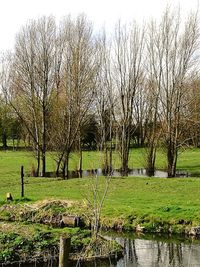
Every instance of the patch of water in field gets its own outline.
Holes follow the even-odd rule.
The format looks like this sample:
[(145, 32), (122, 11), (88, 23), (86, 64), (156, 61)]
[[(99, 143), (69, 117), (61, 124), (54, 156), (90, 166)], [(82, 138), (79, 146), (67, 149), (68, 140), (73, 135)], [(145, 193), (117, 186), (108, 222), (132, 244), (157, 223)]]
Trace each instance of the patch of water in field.
[[(106, 173), (104, 169), (98, 168), (99, 169), (83, 170), (81, 173), (77, 171), (69, 171), (68, 179), (69, 178), (90, 177), (91, 177), (95, 175), (102, 176), (106, 175)], [(132, 169), (129, 169), (127, 176), (144, 177), (148, 177), (148, 175), (146, 169), (142, 168), (136, 168)], [(154, 177), (166, 178), (167, 176), (167, 172), (160, 170), (156, 170), (154, 174)], [(189, 176), (188, 172), (182, 171), (177, 170), (176, 175), (176, 177), (187, 177)], [(121, 177), (122, 175), (121, 171), (117, 169), (114, 169), (112, 172), (112, 176), (115, 177)], [(47, 172), (46, 175), (46, 177), (56, 177), (56, 174), (53, 172)], [(62, 177), (62, 173), (58, 176)]]

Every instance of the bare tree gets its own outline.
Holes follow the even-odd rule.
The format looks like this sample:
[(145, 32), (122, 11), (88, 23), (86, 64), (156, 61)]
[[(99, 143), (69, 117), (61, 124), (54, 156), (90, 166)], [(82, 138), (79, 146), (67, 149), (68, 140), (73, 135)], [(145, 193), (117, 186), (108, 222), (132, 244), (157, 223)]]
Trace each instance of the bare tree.
[(146, 146), (145, 150), (146, 168), (148, 176), (153, 176), (155, 172), (155, 166), (156, 154), (157, 148), (159, 144), (161, 134), (160, 123), (159, 118), (160, 120), (159, 112), (160, 108), (159, 104), (159, 100), (161, 88), (160, 80), (161, 76), (161, 69), (158, 69), (158, 74), (157, 72), (155, 76), (155, 70), (159, 65), (162, 59), (162, 51), (155, 51), (155, 46), (156, 48), (160, 41), (159, 32), (155, 31), (155, 24), (153, 20), (149, 24), (148, 30), (146, 36), (146, 54), (148, 59), (145, 64), (146, 74), (144, 86), (145, 90), (145, 100), (146, 114), (145, 118), (146, 130)]
[(185, 129), (183, 133), (183, 142), (184, 140), (186, 145), (192, 145), (196, 147), (200, 147), (200, 93), (199, 95), (200, 89), (200, 83), (198, 75), (198, 71), (197, 74), (192, 75), (191, 80), (189, 80), (187, 84), (184, 86), (187, 86), (187, 93), (185, 96), (185, 100), (186, 104), (184, 109), (184, 113), (185, 117), (184, 124), (182, 125)]
[(159, 103), (158, 98), (158, 93), (157, 88), (154, 83), (153, 81), (147, 81), (146, 89), (147, 91), (147, 99), (146, 106), (147, 104), (146, 123), (146, 141), (147, 143), (145, 148), (146, 158), (146, 168), (147, 174), (152, 177), (155, 173), (155, 166), (157, 147), (158, 149), (161, 133), (159, 118), (158, 113), (159, 108), (158, 103)]
[(130, 146), (130, 140), (132, 132), (133, 114), (133, 108), (135, 95), (139, 85), (141, 81), (142, 67), (142, 62), (144, 46), (144, 29), (140, 29), (135, 23), (128, 29), (126, 26), (122, 26), (120, 22), (119, 22), (116, 28), (114, 41), (113, 54), (113, 64), (112, 69), (113, 73), (112, 77), (114, 85), (117, 91), (118, 99), (118, 105), (116, 105), (116, 109), (115, 116), (118, 123), (118, 127), (120, 134), (120, 148), (121, 166), (122, 174), (126, 175), (128, 171), (129, 150)]
[(10, 103), (19, 117), (23, 122), (32, 139), (33, 144), (37, 154), (37, 175), (39, 174), (40, 168), (40, 160), (42, 160), (41, 176), (45, 176), (46, 168), (46, 157), (48, 134), (48, 121), (50, 114), (53, 98), (53, 94), (55, 82), (55, 42), (56, 28), (54, 19), (51, 17), (44, 17), (40, 19), (32, 21), (25, 26), (17, 36), (16, 41), (15, 52), (12, 67), (12, 83), (10, 87), (10, 97), (11, 95)]
[(178, 153), (180, 147), (181, 127), (181, 116), (185, 102), (186, 87), (184, 85), (195, 62), (195, 55), (197, 48), (199, 35), (197, 19), (197, 14), (191, 14), (182, 27), (180, 20), (180, 12), (178, 11), (171, 12), (169, 8), (167, 8), (163, 16), (160, 24), (152, 23), (151, 26), (150, 56), (152, 67), (152, 75), (159, 92), (159, 115), (161, 123), (164, 143), (167, 152), (168, 170), (168, 177), (174, 177), (176, 173), (176, 168)]
[(148, 102), (148, 88), (147, 83), (145, 79), (145, 77), (142, 77), (140, 85), (135, 95), (134, 99), (134, 103), (133, 107), (134, 117), (133, 122), (135, 129), (134, 137), (136, 138), (137, 146), (139, 147), (143, 147), (145, 144), (146, 139), (147, 135), (148, 125), (148, 107), (149, 109)]
[(99, 124), (99, 148), (102, 153), (103, 151), (104, 160), (104, 164), (103, 168), (107, 174), (111, 173), (113, 168), (112, 164), (112, 146), (113, 132), (114, 110), (115, 96), (113, 90), (113, 86), (111, 74), (111, 41), (107, 39), (105, 31), (101, 34), (103, 35), (99, 36), (98, 42), (100, 62), (100, 68), (98, 74), (98, 80), (95, 95), (95, 100), (96, 112)]
[(59, 121), (60, 127), (55, 130), (52, 141), (53, 140), (57, 154), (57, 175), (62, 168), (63, 177), (68, 176), (69, 161), (69, 157), (76, 140), (78, 139), (80, 149), (80, 130), (89, 109), (93, 100), (93, 98), (96, 80), (96, 74), (98, 67), (98, 63), (96, 60), (96, 46), (92, 36), (92, 25), (89, 23), (84, 15), (80, 15), (74, 21), (69, 17), (63, 22), (61, 39), (64, 47), (60, 72), (60, 78), (58, 102), (56, 107), (57, 111), (57, 115), (56, 120)]
[(0, 124), (2, 132), (2, 138), (3, 148), (6, 149), (7, 149), (7, 139), (8, 133), (7, 134), (8, 123), (9, 125), (8, 121), (9, 113), (11, 113), (10, 107), (8, 102), (8, 98), (6, 94), (5, 93), (8, 87), (9, 87), (10, 79), (10, 65), (12, 56), (11, 53), (7, 52), (7, 53), (1, 55), (0, 64), (1, 71), (0, 72), (0, 81), (1, 89), (0, 100), (1, 104), (0, 113), (1, 114), (0, 118)]

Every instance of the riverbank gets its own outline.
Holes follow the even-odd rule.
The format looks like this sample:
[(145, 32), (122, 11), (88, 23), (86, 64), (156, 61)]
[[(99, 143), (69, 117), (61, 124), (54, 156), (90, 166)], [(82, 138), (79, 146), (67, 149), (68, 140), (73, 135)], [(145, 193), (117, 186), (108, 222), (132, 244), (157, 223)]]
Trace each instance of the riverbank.
[[(200, 240), (190, 237), (186, 237), (182, 235), (153, 234), (144, 234), (129, 232), (119, 232), (114, 231), (110, 232), (103, 232), (103, 234), (107, 240), (116, 240), (123, 248), (123, 257), (116, 258), (116, 254), (110, 255), (106, 259), (105, 257), (97, 258), (90, 258), (90, 261), (84, 261), (84, 257), (80, 257), (80, 254), (76, 254), (76, 260), (71, 254), (70, 266), (84, 266), (88, 267), (93, 266), (100, 266), (109, 267), (113, 262), (113, 266), (126, 266), (139, 265), (143, 266), (145, 265), (152, 266), (156, 264), (159, 266), (169, 266), (172, 262), (176, 266), (198, 266), (199, 260)], [(39, 266), (58, 266), (58, 258), (53, 252), (51, 256), (47, 254), (39, 259), (30, 258), (30, 260), (25, 262), (22, 257), (20, 261), (10, 264), (9, 261), (3, 263), (2, 266), (12, 267), (26, 264), (25, 265), (30, 267)], [(27, 225), (21, 225), (25, 228), (23, 232), (27, 231)], [(17, 245), (12, 241), (11, 245)], [(33, 254), (31, 250), (30, 256)], [(43, 241), (44, 243), (44, 236)]]
[[(2, 201), (0, 207), (0, 222), (1, 244), (10, 244), (10, 247), (4, 247), (0, 249), (2, 261), (18, 259), (20, 256), (16, 253), (17, 249), (24, 253), (24, 249), (31, 255), (28, 251), (34, 251), (41, 257), (42, 253), (48, 254), (47, 251), (58, 251), (58, 242), (60, 234), (64, 233), (73, 237), (72, 241), (72, 251), (79, 253), (82, 249), (88, 245), (91, 239), (91, 234), (89, 230), (93, 216), (93, 193), (94, 178), (83, 178), (67, 180), (39, 178), (26, 177), (25, 193), (29, 198), (16, 199), (13, 193), (13, 201)], [(110, 181), (108, 190), (102, 210), (101, 221), (101, 225), (104, 230), (112, 229), (119, 231), (124, 231), (150, 233), (160, 233), (192, 235), (198, 238), (199, 234), (200, 218), (200, 200), (199, 196), (200, 188), (200, 179), (196, 178), (178, 178), (170, 179), (164, 178), (130, 177), (120, 178), (113, 177)], [(105, 177), (98, 177), (98, 194), (102, 197), (106, 183)], [(42, 199), (36, 201), (36, 196)], [(35, 247), (31, 246), (35, 243)]]
[[(113, 177), (110, 182), (108, 191), (102, 211), (102, 218), (101, 222), (103, 226), (113, 228), (130, 230), (142, 223), (142, 226), (152, 230), (158, 229), (156, 225), (171, 226), (173, 232), (179, 232), (182, 228), (200, 226), (200, 178), (176, 178), (172, 179), (162, 178), (134, 177), (117, 178)], [(86, 211), (91, 211), (92, 207), (88, 210), (86, 198), (92, 200), (93, 196), (92, 185), (93, 187), (93, 178), (84, 178), (67, 180), (25, 177), (25, 199), (16, 198), (20, 193), (20, 179), (17, 181), (11, 177), (10, 182), (5, 185), (0, 187), (2, 193), (4, 190), (4, 201), (1, 201), (1, 205), (5, 204), (6, 192), (11, 192), (15, 204), (22, 203), (28, 204), (44, 200), (59, 199), (71, 201), (76, 201), (77, 205), (70, 206), (70, 212), (80, 215)], [(105, 187), (105, 177), (99, 178), (99, 192), (102, 193)], [(78, 203), (82, 203), (81, 207)]]
[[(172, 179), (162, 178), (133, 177), (119, 178), (114, 177), (110, 181), (109, 187), (101, 213), (101, 226), (105, 229), (109, 229), (131, 231), (173, 233), (199, 235), (200, 231), (198, 228), (200, 225), (200, 200), (199, 196), (200, 190), (200, 178), (176, 178)], [(71, 216), (72, 224), (75, 223), (76, 218), (79, 220), (80, 226), (87, 227), (92, 223), (94, 208), (91, 204), (94, 200), (93, 195), (94, 178), (85, 178), (66, 180), (38, 178), (29, 178), (26, 189), (30, 198), (16, 199), (9, 203), (2, 201), (0, 208), (0, 219), (4, 221), (27, 221), (31, 223), (41, 223), (58, 227), (62, 226), (63, 221), (70, 220), (62, 217), (67, 215)], [(103, 195), (106, 184), (106, 180), (103, 176), (98, 179), (98, 192), (99, 196)], [(35, 193), (46, 198), (42, 200), (34, 200)]]
[(2, 263), (7, 265), (14, 264), (19, 265), (20, 262), (24, 263), (45, 262), (51, 260), (58, 260), (59, 252), (59, 240), (61, 235), (63, 236), (70, 237), (70, 261), (75, 262), (78, 260), (89, 260), (91, 261), (96, 258), (117, 258), (122, 255), (122, 247), (113, 240), (109, 241), (99, 236), (95, 240), (93, 237), (90, 230), (85, 229), (64, 227), (66, 228), (59, 228), (36, 223), (32, 224), (20, 221), (11, 222), (1, 221), (0, 224), (0, 264)]
[[(63, 200), (46, 200), (33, 202), (26, 199), (6, 203), (0, 206), (0, 263), (7, 262), (5, 263), (18, 261), (29, 262), (36, 260), (44, 261), (50, 258), (58, 259), (59, 245), (59, 239), (60, 235), (71, 237), (71, 258), (74, 262), (78, 259), (93, 259), (96, 254), (105, 257), (114, 255), (121, 255), (123, 250), (114, 240), (108, 241), (100, 238), (96, 244), (92, 242), (92, 237), (90, 229), (92, 217), (92, 212), (86, 202)], [(165, 220), (155, 216), (153, 217), (148, 215), (138, 216), (131, 214), (125, 217), (113, 218), (103, 213), (101, 224), (104, 230), (130, 231), (128, 233), (138, 233), (181, 234), (187, 236), (191, 235), (198, 238), (199, 234), (199, 227), (195, 227), (194, 221), (184, 221), (180, 219), (176, 221)], [(169, 209), (162, 212), (173, 212)], [(195, 233), (194, 229), (198, 229)]]

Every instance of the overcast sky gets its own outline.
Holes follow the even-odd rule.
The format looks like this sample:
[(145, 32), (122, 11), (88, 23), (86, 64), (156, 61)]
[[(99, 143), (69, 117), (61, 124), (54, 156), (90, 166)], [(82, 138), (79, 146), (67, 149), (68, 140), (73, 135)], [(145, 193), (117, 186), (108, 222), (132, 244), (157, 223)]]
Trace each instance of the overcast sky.
[(189, 10), (196, 10), (198, 2), (198, 0), (1, 0), (0, 13), (0, 51), (14, 48), (15, 36), (21, 26), (25, 24), (29, 19), (33, 19), (45, 15), (51, 15), (55, 16), (57, 20), (70, 13), (74, 16), (80, 13), (85, 13), (89, 19), (93, 21), (95, 29), (98, 30), (103, 25), (110, 30), (116, 21), (120, 18), (125, 21), (129, 21), (132, 19), (141, 22), (151, 17), (159, 17), (162, 13), (167, 4), (168, 4), (172, 7), (180, 5), (184, 17)]

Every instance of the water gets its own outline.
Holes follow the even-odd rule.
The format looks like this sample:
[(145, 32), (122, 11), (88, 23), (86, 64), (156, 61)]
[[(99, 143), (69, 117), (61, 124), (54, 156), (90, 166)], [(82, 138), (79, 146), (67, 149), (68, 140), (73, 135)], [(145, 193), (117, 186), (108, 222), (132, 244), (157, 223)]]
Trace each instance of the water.
[[(86, 263), (76, 262), (69, 262), (69, 267), (138, 267), (200, 267), (200, 240), (196, 240), (192, 238), (186, 239), (181, 236), (170, 237), (161, 235), (145, 235), (137, 236), (133, 234), (122, 234), (120, 235), (115, 232), (110, 234), (106, 234), (106, 238), (112, 240), (116, 240), (124, 249), (124, 256), (119, 259), (109, 259), (101, 261), (99, 260), (95, 262)], [(45, 262), (41, 263), (41, 262), (36, 261), (30, 264), (19, 262), (12, 264), (5, 265), (5, 264), (0, 265), (0, 266), (5, 267), (58, 267), (58, 260), (54, 260), (51, 258)]]
[(124, 257), (118, 260), (114, 263), (109, 262), (105, 263), (93, 263), (93, 265), (90, 264), (82, 265), (87, 267), (91, 266), (106, 267), (196, 267), (200, 266), (200, 240), (196, 240), (190, 239), (186, 240), (183, 238), (172, 238), (174, 239), (168, 237), (164, 238), (154, 236), (150, 237), (146, 236), (136, 237), (132, 236), (126, 237), (111, 237), (109, 238), (114, 239), (124, 247)]
[(140, 267), (138, 266), (147, 267), (161, 267), (166, 266), (183, 267), (196, 266), (194, 267), (200, 266), (200, 245), (193, 244), (175, 243), (172, 242), (168, 243), (162, 241), (158, 241), (139, 239), (133, 240), (126, 240), (125, 245), (125, 250), (126, 252), (124, 258), (120, 259), (115, 266), (120, 267)]
[[(95, 175), (102, 176), (106, 175), (105, 174), (105, 170), (100, 168), (97, 169), (85, 170), (82, 171), (82, 177), (91, 177)], [(142, 168), (137, 168), (133, 169), (130, 169), (127, 176), (139, 176), (144, 177), (148, 176), (146, 169)], [(160, 170), (156, 170), (154, 174), (154, 177), (167, 178), (167, 172)], [(76, 178), (80, 177), (80, 173), (77, 171), (69, 171), (69, 178)], [(177, 170), (176, 175), (176, 177), (187, 177), (190, 175), (186, 172)], [(113, 169), (112, 176), (115, 177), (121, 177), (122, 175), (121, 171), (117, 169), (115, 169), (114, 171)], [(53, 172), (47, 172), (46, 175), (48, 177), (56, 177), (56, 174)], [(62, 174), (59, 175), (62, 177)]]

